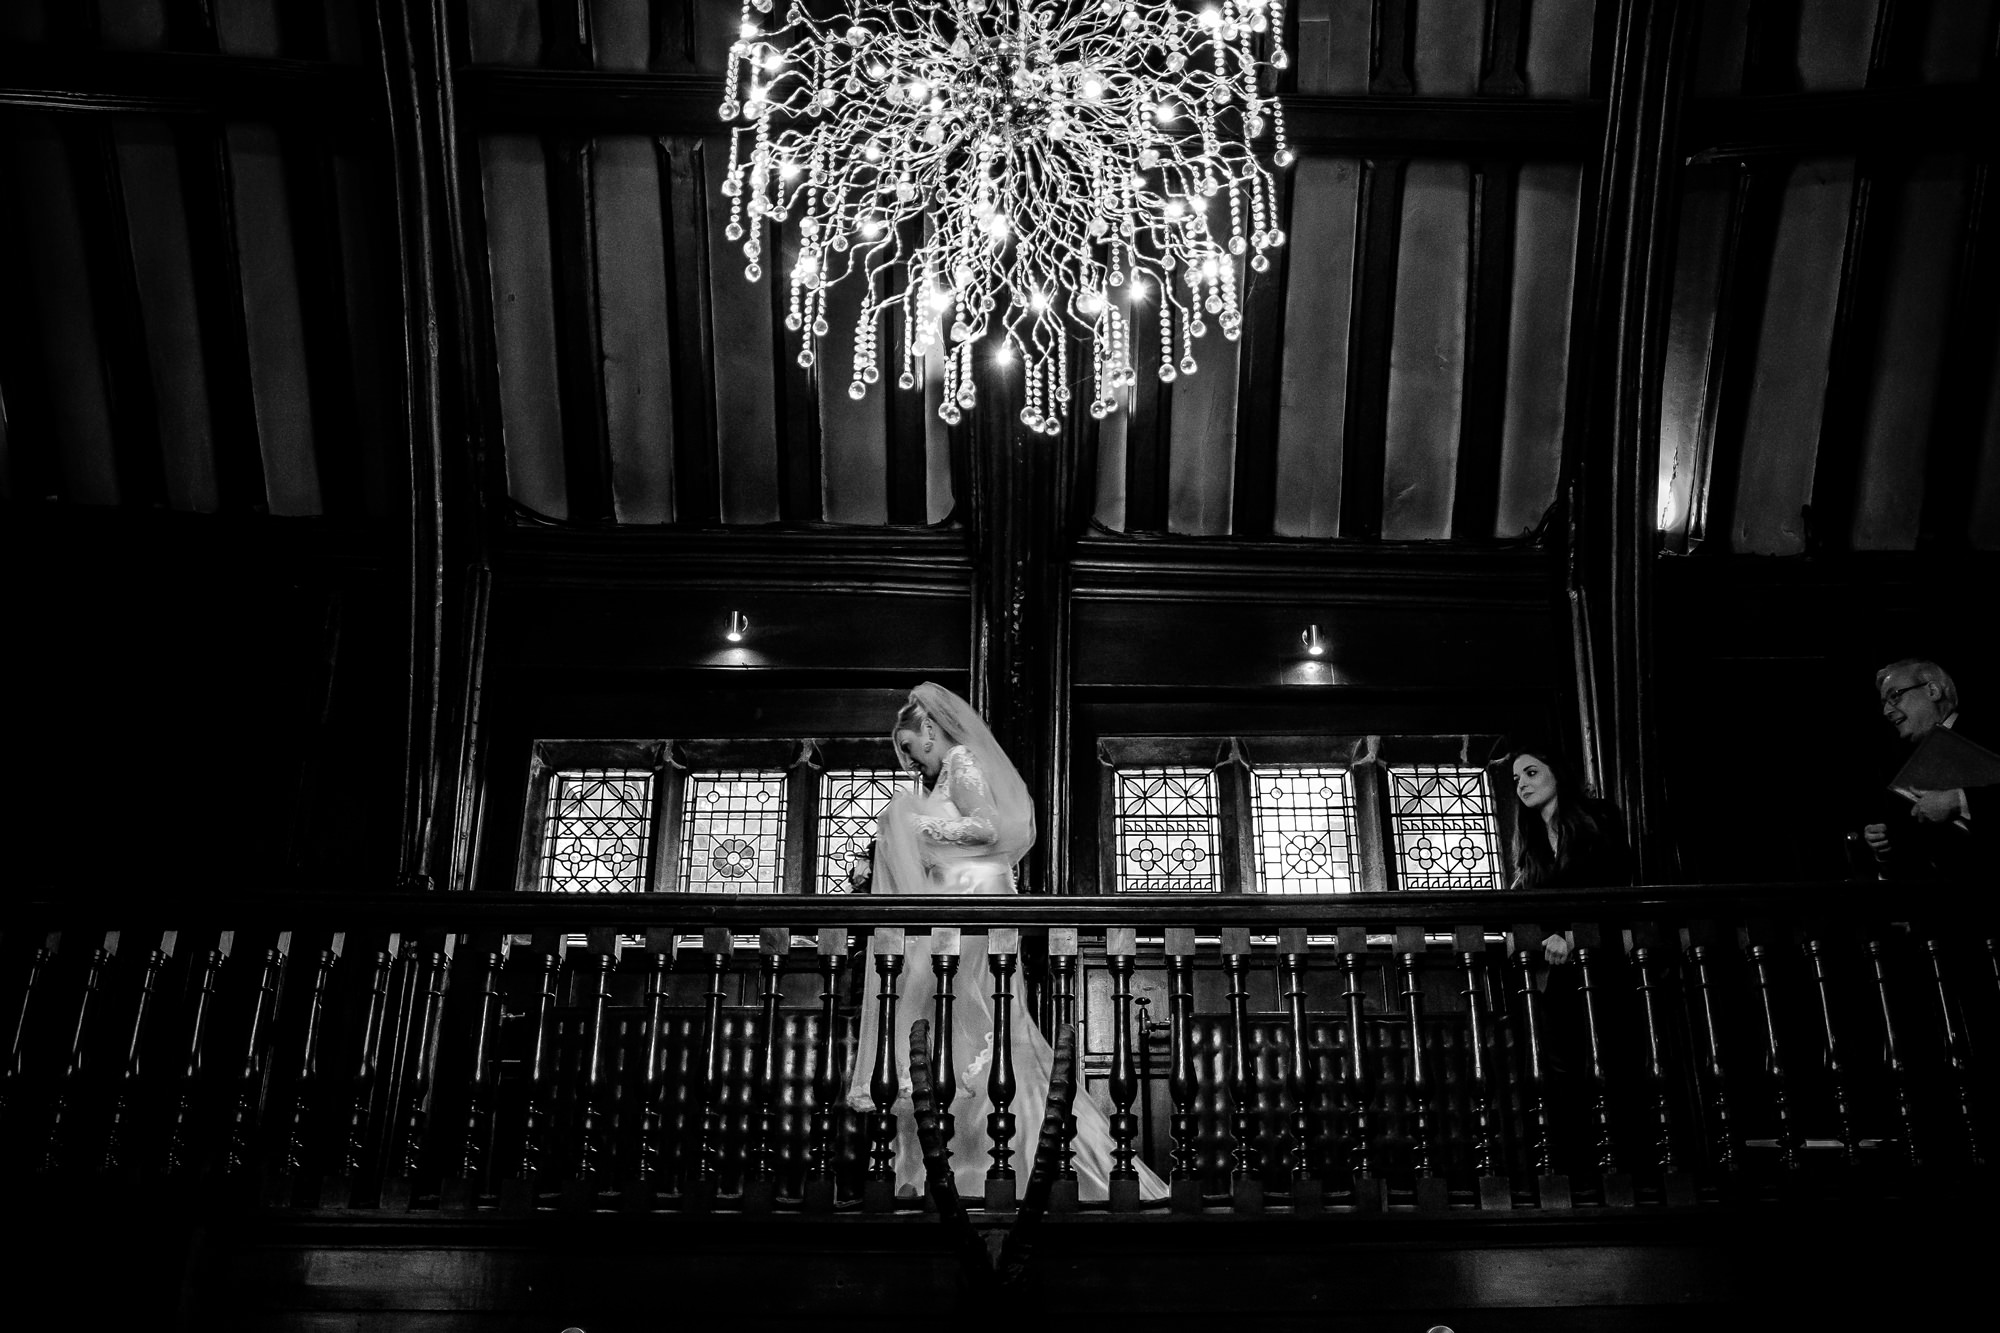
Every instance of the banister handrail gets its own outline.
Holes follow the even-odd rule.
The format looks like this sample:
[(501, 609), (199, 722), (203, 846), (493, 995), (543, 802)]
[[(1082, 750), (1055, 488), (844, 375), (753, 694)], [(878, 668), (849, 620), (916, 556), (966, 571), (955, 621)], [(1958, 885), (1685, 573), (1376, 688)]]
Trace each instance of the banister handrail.
[(1230, 895), (1152, 894), (979, 896), (809, 896), (682, 894), (419, 893), (405, 894), (274, 893), (171, 902), (128, 896), (31, 900), (8, 913), (13, 923), (83, 921), (133, 927), (154, 923), (183, 928), (201, 925), (420, 929), (528, 931), (692, 926), (961, 928), (1126, 925), (1335, 927), (1560, 921), (1616, 923), (1720, 915), (1740, 918), (1796, 916), (1901, 919), (1935, 909), (1975, 923), (1995, 914), (1991, 902), (1971, 893), (1951, 894), (1949, 885), (1927, 886), (1921, 902), (1901, 889), (1844, 881), (1812, 881), (1777, 884), (1641, 885), (1584, 890), (1379, 892), (1330, 895)]

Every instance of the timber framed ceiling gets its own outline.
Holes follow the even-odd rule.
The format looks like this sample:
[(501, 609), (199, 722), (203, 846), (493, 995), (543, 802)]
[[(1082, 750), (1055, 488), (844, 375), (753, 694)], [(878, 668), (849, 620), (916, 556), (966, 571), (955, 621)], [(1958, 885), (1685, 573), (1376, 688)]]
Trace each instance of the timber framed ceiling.
[[(414, 6), (342, 0), (16, 0), (0, 8), (0, 478), (13, 506), (84, 506), (307, 519), (364, 527), (394, 523), (418, 417), (403, 307), (410, 298), (380, 15)], [(1082, 518), (1099, 533), (1342, 543), (1517, 543), (1537, 528), (1585, 440), (1579, 401), (1593, 361), (1579, 318), (1605, 144), (1606, 50), (1628, 4), (1582, 0), (1298, 0), (1286, 11), (1294, 65), (1286, 112), (1301, 158), (1283, 177), (1283, 262), (1251, 276), (1243, 340), (1203, 339), (1198, 376), (1142, 385), (1128, 414), (1074, 421), (1062, 440)], [(913, 395), (886, 389), (850, 401), (839, 347), (824, 378), (797, 367), (768, 280), (753, 286), (720, 231), (720, 67), (738, 12), (719, 0), (452, 0), (434, 7), (449, 77), (416, 99), (455, 139), (454, 220), (429, 239), (464, 326), (439, 328), (463, 361), (443, 395), (467, 482), (507, 526), (621, 532), (829, 525), (866, 530), (951, 524), (964, 488), (966, 442)], [(2000, 549), (2000, 402), (1992, 176), (1996, 5), (1989, 0), (1714, 0), (1689, 6), (1693, 57), (1685, 80), (1669, 336), (1659, 355), (1659, 522), (1667, 549), (1789, 554), (1815, 550)]]

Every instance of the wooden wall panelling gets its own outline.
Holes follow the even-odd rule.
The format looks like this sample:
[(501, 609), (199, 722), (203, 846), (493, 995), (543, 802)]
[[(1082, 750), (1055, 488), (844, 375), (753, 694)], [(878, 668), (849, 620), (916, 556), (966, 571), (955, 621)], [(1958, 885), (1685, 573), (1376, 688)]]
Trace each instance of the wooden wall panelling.
[[(888, 520), (889, 438), (895, 370), (855, 398), (851, 387), (857, 383), (856, 334), (868, 285), (858, 273), (826, 290), (821, 309), (828, 333), (813, 340), (813, 404), (819, 424), (820, 468), (816, 477), (824, 518), (829, 522), (880, 525)], [(774, 293), (789, 288), (788, 276), (796, 255), (796, 246), (787, 242), (785, 263), (769, 275)], [(860, 265), (860, 247), (853, 248), (846, 256)], [(788, 345), (798, 346), (803, 335), (789, 335)], [(874, 322), (878, 339), (883, 331), (879, 315)]]
[(1417, 4), (1412, 0), (1371, 0), (1371, 54), (1368, 91), (1372, 94), (1408, 94), (1414, 91), (1414, 49), (1416, 38)]
[(792, 442), (782, 429), (781, 383), (791, 371), (785, 358), (796, 352), (783, 327), (783, 309), (753, 293), (744, 277), (745, 262), (740, 243), (727, 240), (730, 213), (719, 194), (727, 163), (726, 140), (719, 138), (700, 139), (685, 181), (676, 180), (676, 218), (705, 217), (705, 230), (698, 233), (676, 231), (676, 293), (683, 327), (704, 317), (690, 305), (691, 262), (697, 259), (706, 302), (706, 331), (711, 359), (702, 365), (679, 365), (676, 371), (704, 381), (712, 414), (704, 437), (677, 438), (698, 482), (695, 500), (700, 500), (710, 484), (699, 469), (713, 466), (720, 508), (689, 509), (686, 522), (766, 523), (787, 515), (780, 451)]
[[(308, 126), (284, 130), (280, 138), (290, 221), (294, 231), (293, 249), (313, 422), (313, 434), (323, 511), (338, 517), (358, 517), (363, 508), (363, 480), (355, 366), (352, 358), (348, 318), (348, 276), (341, 233), (341, 210), (332, 139)], [(323, 54), (324, 15), (315, 26), (305, 28), (320, 33)]]

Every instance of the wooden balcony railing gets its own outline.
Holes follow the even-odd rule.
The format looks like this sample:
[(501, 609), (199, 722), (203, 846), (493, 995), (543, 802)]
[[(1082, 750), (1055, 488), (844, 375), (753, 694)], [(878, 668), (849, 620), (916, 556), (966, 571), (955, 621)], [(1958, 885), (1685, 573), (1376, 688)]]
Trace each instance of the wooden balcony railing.
[[(1386, 894), (1337, 897), (865, 898), (489, 895), (261, 897), (182, 905), (115, 902), (28, 903), (0, 938), (0, 994), (11, 1022), (0, 1139), (16, 1177), (194, 1185), (228, 1205), (282, 1210), (527, 1215), (539, 1210), (858, 1213), (916, 1206), (884, 1190), (880, 1132), (841, 1105), (853, 1051), (859, 968), (890, 969), (896, 941), (930, 929), (987, 931), (990, 958), (1023, 963), (1018, 999), (1051, 1031), (1075, 1023), (1081, 1061), (1110, 1100), (1117, 1154), (1144, 1154), (1173, 1184), (1169, 1212), (1572, 1214), (1579, 1209), (1690, 1209), (1834, 1193), (1890, 1196), (1990, 1159), (1995, 1093), (1989, 1043), (2000, 1034), (2000, 934), (1991, 902), (1895, 898), (1849, 884), (1528, 894)], [(1572, 962), (1546, 968), (1540, 942), (1552, 926), (1574, 939)], [(1143, 1206), (1117, 1190), (1107, 1209)]]

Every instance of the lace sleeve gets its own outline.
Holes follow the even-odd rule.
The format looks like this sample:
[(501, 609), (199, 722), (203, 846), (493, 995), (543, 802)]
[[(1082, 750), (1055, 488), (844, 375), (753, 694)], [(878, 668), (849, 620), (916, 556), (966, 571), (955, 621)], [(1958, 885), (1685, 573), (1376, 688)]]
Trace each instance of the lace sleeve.
[(935, 842), (962, 847), (978, 847), (993, 844), (997, 837), (991, 793), (984, 776), (969, 751), (961, 746), (953, 749), (946, 757), (946, 779), (949, 784), (948, 792), (952, 805), (963, 813), (955, 818), (929, 816), (918, 819), (918, 828), (922, 835)]

